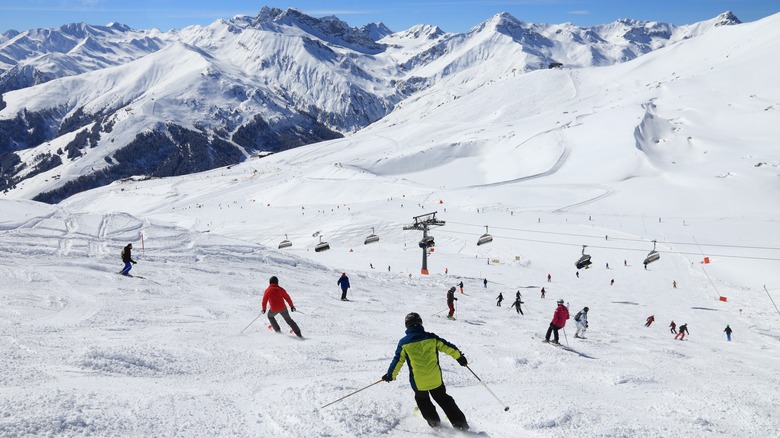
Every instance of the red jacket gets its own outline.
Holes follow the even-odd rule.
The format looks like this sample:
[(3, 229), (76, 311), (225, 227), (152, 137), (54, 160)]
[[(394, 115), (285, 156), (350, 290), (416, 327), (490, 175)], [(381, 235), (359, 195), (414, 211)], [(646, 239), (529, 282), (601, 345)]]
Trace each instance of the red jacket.
[(565, 326), (566, 322), (569, 318), (569, 313), (567, 308), (563, 305), (559, 305), (556, 309), (552, 320), (552, 324), (558, 327), (562, 328)]
[(295, 307), (287, 292), (281, 287), (275, 284), (271, 284), (264, 292), (262, 300), (262, 310), (266, 310), (267, 305), (270, 301), (270, 312), (278, 312), (286, 309), (285, 300), (291, 307)]

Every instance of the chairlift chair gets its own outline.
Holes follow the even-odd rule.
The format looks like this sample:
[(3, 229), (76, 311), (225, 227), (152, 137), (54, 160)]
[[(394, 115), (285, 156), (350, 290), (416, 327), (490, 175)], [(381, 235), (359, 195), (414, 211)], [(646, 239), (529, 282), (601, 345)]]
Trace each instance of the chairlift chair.
[(479, 246), (493, 241), (493, 237), (489, 234), (488, 233), (488, 226), (485, 226), (486, 230), (486, 233), (481, 236), (478, 240), (477, 245)]
[(590, 255), (584, 253), (586, 246), (587, 245), (583, 245), (582, 254), (582, 256), (577, 260), (576, 265), (577, 269), (581, 269), (586, 268), (590, 265), (592, 264)]
[(372, 228), (372, 234), (371, 234), (365, 239), (364, 244), (366, 245), (372, 243), (374, 243), (379, 241), (379, 236), (375, 234), (374, 233), (374, 228)]
[(320, 241), (315, 247), (315, 252), (321, 252), (326, 251), (330, 249), (330, 247), (328, 243), (322, 241), (322, 236), (320, 236)]
[(660, 259), (660, 255), (656, 250), (656, 241), (654, 240), (653, 242), (654, 246), (652, 251), (648, 254), (643, 263), (644, 263), (645, 266)]
[(434, 237), (432, 236), (425, 236), (419, 243), (419, 247), (422, 248), (430, 248), (435, 246)]
[(285, 235), (285, 239), (279, 243), (278, 248), (279, 249), (287, 248), (292, 246), (292, 242), (289, 240), (288, 239), (286, 233)]

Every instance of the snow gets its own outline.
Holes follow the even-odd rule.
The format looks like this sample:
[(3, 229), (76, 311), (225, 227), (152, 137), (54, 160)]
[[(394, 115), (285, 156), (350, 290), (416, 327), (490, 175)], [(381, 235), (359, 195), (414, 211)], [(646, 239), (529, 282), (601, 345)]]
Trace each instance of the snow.
[[(621, 65), (505, 76), (473, 91), (442, 81), (370, 127), (345, 138), (291, 150), (204, 173), (173, 178), (123, 181), (74, 196), (56, 207), (10, 198), (0, 200), (0, 277), (0, 436), (197, 436), (394, 437), (447, 435), (455, 431), (432, 432), (412, 410), (414, 402), (405, 369), (393, 383), (380, 382), (325, 409), (321, 406), (378, 381), (390, 363), (408, 311), (420, 312), (426, 328), (460, 347), (473, 370), (500, 402), (470, 372), (445, 355), (440, 356), (445, 384), (475, 430), (492, 437), (627, 436), (660, 437), (775, 436), (780, 426), (780, 319), (764, 288), (779, 302), (777, 175), (778, 104), (776, 31), (779, 15), (755, 23), (717, 29)], [(268, 330), (265, 315), (258, 318), (262, 293), (274, 274), (300, 311), (292, 313), (305, 339)], [(559, 297), (569, 303), (571, 313), (590, 307), (587, 340), (574, 339), (573, 320), (560, 335), (571, 351), (541, 343)], [(402, 230), (416, 216), (434, 211), (447, 225), (432, 229), (437, 244), (428, 261), (430, 275), (420, 275), (419, 232)], [(446, 289), (462, 281), (467, 295), (458, 295), (456, 322), (443, 317)], [(118, 276), (120, 249), (133, 242), (136, 279)], [(336, 282), (342, 271), (350, 276), (352, 302), (342, 302)], [(686, 341), (675, 341), (667, 326), (672, 320), (691, 329)], [(574, 275), (583, 244), (594, 265)], [(655, 242), (662, 258), (643, 270), (642, 261)], [(517, 290), (523, 294), (525, 316), (508, 307)], [(479, 247), (474, 244), (487, 226), (495, 241)], [(313, 251), (320, 238), (330, 243), (331, 251)], [(286, 250), (275, 249), (286, 234), (294, 246)], [(372, 228), (381, 241), (362, 245)], [(732, 343), (722, 333), (727, 323), (734, 331)], [(494, 305), (499, 291), (505, 295), (504, 308)], [(643, 327), (649, 314), (657, 320), (650, 328)]]

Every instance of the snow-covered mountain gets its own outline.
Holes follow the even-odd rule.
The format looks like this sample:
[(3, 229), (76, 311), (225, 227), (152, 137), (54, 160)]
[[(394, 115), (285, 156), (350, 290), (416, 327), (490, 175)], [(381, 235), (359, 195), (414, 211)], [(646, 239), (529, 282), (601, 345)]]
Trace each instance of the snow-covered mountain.
[(571, 68), (614, 64), (706, 32), (722, 24), (739, 23), (730, 13), (709, 21), (681, 27), (628, 20), (591, 28), (525, 23), (507, 14), (500, 14), (462, 34), (448, 34), (433, 26), (420, 26), (394, 34), (379, 22), (354, 29), (335, 17), (313, 18), (293, 9), (265, 8), (255, 17), (242, 16), (168, 32), (153, 30), (136, 31), (118, 24), (100, 27), (82, 24), (5, 34), (0, 45), (0, 79), (6, 91), (0, 98), (0, 189), (7, 195), (56, 202), (78, 192), (137, 175), (156, 177), (184, 174), (240, 162), (256, 151), (278, 151), (351, 134), (381, 119), (405, 101), (443, 83), (458, 97), (498, 80), (559, 64)]

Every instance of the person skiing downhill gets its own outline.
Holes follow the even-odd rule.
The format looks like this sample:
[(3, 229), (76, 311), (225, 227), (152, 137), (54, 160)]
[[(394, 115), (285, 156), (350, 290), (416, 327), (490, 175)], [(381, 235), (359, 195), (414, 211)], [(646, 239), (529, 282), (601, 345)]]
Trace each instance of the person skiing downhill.
[(454, 315), (455, 310), (454, 305), (454, 301), (455, 301), (459, 300), (454, 296), (456, 289), (455, 287), (452, 287), (448, 290), (447, 295), (447, 303), (449, 310), (449, 312), (447, 318), (450, 319), (455, 319), (453, 315)]
[(564, 300), (560, 299), (557, 302), (557, 307), (555, 310), (554, 315), (546, 334), (544, 342), (550, 342), (550, 336), (554, 333), (554, 344), (559, 344), (559, 330), (565, 326), (566, 322), (569, 318), (569, 314), (568, 310), (564, 304)]
[(650, 326), (654, 321), (654, 315), (650, 315), (646, 320), (645, 328), (646, 327), (650, 327)]
[(500, 307), (501, 307), (501, 303), (503, 300), (504, 299), (502, 293), (498, 293), (500, 294), (497, 297), (497, 306)]
[(347, 292), (350, 287), (349, 279), (346, 274), (347, 273), (343, 273), (337, 282), (337, 283), (340, 287), (342, 291), (341, 300), (344, 301), (348, 301), (347, 296)]
[(285, 301), (290, 305), (290, 310), (295, 313), (296, 309), (287, 291), (278, 285), (278, 279), (275, 275), (269, 278), (269, 285), (264, 292), (262, 300), (262, 314), (265, 314), (267, 306), (270, 305), (269, 309), (268, 318), (274, 331), (278, 333), (282, 331), (275, 318), (276, 315), (281, 315), (292, 330), (298, 337), (302, 337), (301, 332), (298, 326), (290, 316), (286, 306)]
[(574, 319), (576, 320), (577, 330), (574, 336), (576, 338), (585, 339), (584, 334), (588, 327), (588, 316), (589, 308), (585, 306), (581, 311), (576, 314)]
[(128, 243), (123, 249), (121, 253), (121, 258), (124, 263), (124, 267), (120, 272), (121, 275), (129, 276), (129, 273), (132, 268), (132, 264), (136, 264), (137, 262), (133, 260), (131, 255), (132, 249), (132, 243)]
[(732, 330), (728, 324), (724, 330), (725, 334), (726, 332), (727, 341), (731, 342), (731, 336)]
[(672, 320), (669, 326), (670, 328), (670, 332), (673, 334), (677, 334), (676, 325), (677, 324), (673, 321)]
[(393, 359), (385, 375), (381, 379), (387, 382), (395, 380), (404, 363), (408, 363), (410, 383), (415, 395), (415, 400), (421, 414), (431, 427), (438, 427), (441, 422), (438, 412), (431, 401), (431, 396), (441, 408), (454, 428), (461, 430), (468, 430), (469, 426), (465, 416), (451, 396), (446, 393), (446, 388), (443, 382), (441, 369), (439, 363), (438, 352), (440, 351), (452, 357), (462, 366), (467, 366), (467, 359), (457, 347), (434, 334), (425, 331), (419, 314), (412, 312), (405, 316), (406, 335), (399, 342)]
[(464, 291), (464, 285), (462, 281), (460, 281), (459, 285), (460, 291), (463, 295)]
[(541, 292), (541, 298), (544, 299), (545, 297), (546, 292), (544, 287), (542, 287)]
[(689, 333), (687, 329), (687, 323), (684, 324), (679, 326), (679, 330), (678, 333), (675, 337), (675, 339), (684, 340), (685, 335)]
[(551, 282), (551, 274), (548, 274), (547, 278), (547, 282)]
[(484, 280), (483, 278), (483, 284), (484, 288), (487, 288), (487, 285), (488, 281), (486, 277)]
[(520, 296), (518, 294), (515, 301), (510, 307), (515, 307), (516, 309), (516, 313), (518, 313), (522, 315), (524, 315), (524, 313), (522, 311), (521, 306), (524, 302), (522, 301)]

